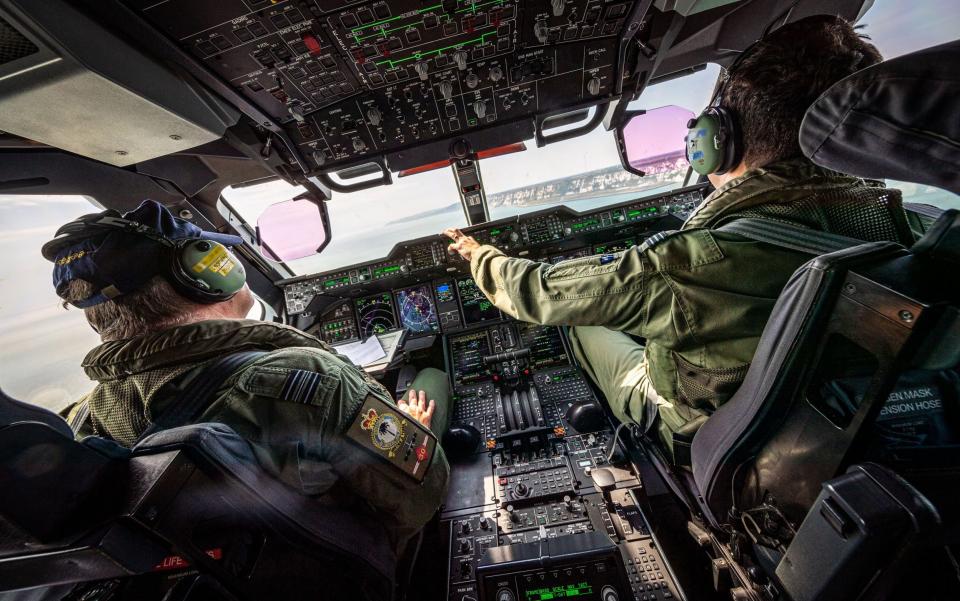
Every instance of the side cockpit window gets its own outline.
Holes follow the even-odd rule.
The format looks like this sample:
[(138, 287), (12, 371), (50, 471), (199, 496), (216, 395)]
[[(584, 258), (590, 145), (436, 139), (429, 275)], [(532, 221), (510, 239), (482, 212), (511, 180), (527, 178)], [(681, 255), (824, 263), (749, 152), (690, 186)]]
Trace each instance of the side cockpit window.
[(52, 266), (40, 254), (41, 245), (50, 239), (59, 226), (81, 215), (102, 210), (83, 196), (22, 196), (0, 195), (0, 295), (0, 389), (14, 398), (58, 412), (94, 387), (81, 368), (81, 361), (88, 351), (99, 343), (99, 337), (87, 324), (81, 312), (75, 309), (65, 310), (54, 292), (51, 278)]

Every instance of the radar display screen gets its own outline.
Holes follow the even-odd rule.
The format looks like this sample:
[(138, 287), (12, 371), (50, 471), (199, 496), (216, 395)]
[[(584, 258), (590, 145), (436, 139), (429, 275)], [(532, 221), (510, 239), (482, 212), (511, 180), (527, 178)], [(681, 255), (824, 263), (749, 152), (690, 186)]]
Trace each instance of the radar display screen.
[(412, 333), (434, 333), (439, 331), (439, 323), (436, 308), (431, 294), (429, 284), (398, 291), (396, 295), (397, 303), (401, 325)]
[(453, 364), (453, 372), (454, 380), (457, 385), (465, 385), (480, 381), (490, 375), (490, 368), (483, 361), (483, 357), (489, 355), (489, 342), (485, 331), (481, 331), (451, 338), (450, 348)]
[(501, 316), (500, 311), (486, 298), (478, 287), (473, 279), (468, 277), (457, 281), (457, 286), (465, 324), (469, 325), (492, 319), (499, 319)]
[(397, 322), (393, 307), (392, 296), (389, 292), (378, 295), (356, 300), (356, 305), (361, 337), (366, 338), (375, 334), (381, 334), (397, 328)]
[(538, 369), (569, 364), (567, 352), (564, 346), (559, 328), (552, 326), (544, 326), (528, 323), (520, 323), (520, 329), (523, 346), (529, 348), (531, 352), (530, 358), (532, 368)]

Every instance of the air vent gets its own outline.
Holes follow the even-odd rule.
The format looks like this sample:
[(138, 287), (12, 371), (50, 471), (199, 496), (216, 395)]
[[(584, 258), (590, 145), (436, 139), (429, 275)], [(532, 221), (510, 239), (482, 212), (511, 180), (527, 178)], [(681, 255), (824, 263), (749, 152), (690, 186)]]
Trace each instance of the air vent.
[(38, 52), (38, 47), (31, 42), (0, 16), (0, 65), (11, 62)]

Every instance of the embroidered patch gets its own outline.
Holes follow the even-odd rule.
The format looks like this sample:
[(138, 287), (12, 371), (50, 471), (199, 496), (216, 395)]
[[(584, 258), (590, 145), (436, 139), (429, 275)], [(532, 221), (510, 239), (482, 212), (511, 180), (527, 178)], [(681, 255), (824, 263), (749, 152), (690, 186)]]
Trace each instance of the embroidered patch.
[(436, 438), (426, 427), (376, 396), (368, 395), (357, 416), (346, 432), (347, 438), (374, 454), (380, 457), (418, 482), (422, 482), (428, 472), (437, 444)]
[(282, 389), (279, 395), (279, 399), (299, 403), (310, 403), (319, 388), (324, 375), (314, 371), (298, 370), (291, 370), (288, 374)]

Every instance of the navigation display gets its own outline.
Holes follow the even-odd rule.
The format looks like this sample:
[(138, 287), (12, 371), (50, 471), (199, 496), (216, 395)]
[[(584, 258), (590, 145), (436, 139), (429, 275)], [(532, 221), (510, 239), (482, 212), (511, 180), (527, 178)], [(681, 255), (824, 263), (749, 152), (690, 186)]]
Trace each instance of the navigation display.
[(392, 296), (389, 292), (357, 300), (356, 305), (361, 337), (366, 338), (372, 335), (384, 333), (397, 328), (397, 321), (393, 306)]
[(489, 344), (486, 331), (480, 331), (456, 337), (451, 339), (450, 344), (451, 356), (453, 360), (453, 372), (454, 380), (457, 385), (471, 384), (481, 380), (490, 375), (490, 368), (483, 361), (483, 357), (489, 355)]
[(439, 331), (439, 325), (436, 308), (431, 294), (429, 285), (423, 285), (402, 290), (396, 293), (397, 304), (401, 325), (412, 333), (434, 333)]
[(501, 319), (501, 312), (486, 298), (476, 284), (473, 278), (468, 277), (456, 281), (465, 324), (469, 325), (492, 319)]
[(569, 364), (568, 356), (564, 346), (559, 328), (552, 326), (544, 326), (528, 323), (520, 323), (520, 330), (523, 345), (531, 350), (531, 366), (536, 369)]

